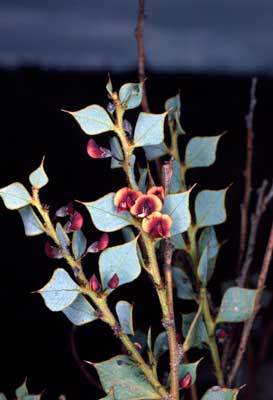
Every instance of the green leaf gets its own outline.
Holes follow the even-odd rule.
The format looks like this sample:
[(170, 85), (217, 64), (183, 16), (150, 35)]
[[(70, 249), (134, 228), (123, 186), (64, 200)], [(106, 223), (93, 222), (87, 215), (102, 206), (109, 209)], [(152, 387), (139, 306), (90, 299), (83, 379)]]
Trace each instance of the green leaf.
[(29, 175), (29, 180), (32, 186), (33, 187), (39, 189), (45, 186), (48, 182), (48, 177), (46, 174), (43, 166), (44, 162), (44, 157), (39, 167)]
[(26, 379), (23, 384), (16, 389), (15, 393), (16, 397), (20, 399), (29, 394), (28, 390), (26, 384)]
[(97, 105), (92, 105), (75, 112), (63, 110), (73, 116), (79, 124), (83, 131), (89, 135), (96, 135), (105, 132), (109, 131), (114, 130), (114, 125), (111, 119), (108, 114), (101, 106)]
[(183, 349), (186, 353), (192, 347), (202, 348), (204, 343), (208, 343), (208, 336), (206, 328), (203, 319), (202, 314), (196, 315), (198, 313), (191, 313), (182, 315), (182, 330), (185, 340), (183, 345)]
[[(109, 248), (103, 251), (100, 256), (99, 261), (99, 267), (102, 285), (103, 289), (107, 288), (107, 284), (113, 276), (115, 274), (117, 274), (119, 281), (119, 286), (131, 282), (137, 278), (141, 272), (141, 268), (139, 262), (137, 252), (137, 241), (133, 239), (133, 241), (117, 246)], [(112, 291), (112, 289), (108, 288), (108, 291)]]
[(78, 294), (78, 295), (74, 301), (67, 307), (62, 310), (63, 312), (72, 323), (77, 326), (86, 324), (93, 321), (97, 319), (97, 315), (94, 308), (91, 305), (82, 294)]
[(41, 398), (41, 394), (37, 394), (35, 395), (27, 395), (22, 398), (22, 400), (40, 400)]
[(157, 145), (145, 146), (144, 149), (146, 157), (148, 161), (152, 161), (168, 153), (168, 149), (164, 142), (161, 143)]
[(132, 228), (130, 227), (126, 227), (122, 229), (122, 233), (123, 239), (125, 243), (128, 242), (129, 242), (135, 239), (135, 235)]
[(200, 258), (197, 270), (197, 275), (201, 282), (202, 283), (206, 286), (207, 283), (212, 274), (211, 271), (208, 270), (208, 246), (206, 246)]
[(64, 252), (66, 252), (68, 251), (67, 248), (70, 244), (70, 240), (67, 234), (62, 226), (59, 222), (57, 222), (56, 227), (56, 233), (58, 238), (60, 242), (61, 247)]
[(184, 300), (191, 300), (195, 299), (195, 294), (193, 290), (192, 285), (187, 275), (182, 269), (175, 267), (172, 268), (173, 277), (174, 283), (175, 281), (176, 291), (177, 297)]
[(21, 216), (23, 223), (26, 236), (33, 236), (41, 234), (45, 232), (45, 230), (43, 224), (42, 224), (37, 216), (31, 206), (28, 205), (18, 210)]
[(237, 399), (238, 393), (239, 393), (239, 389), (230, 389), (217, 386), (213, 386), (215, 387), (210, 388), (204, 395), (201, 400), (233, 400)]
[(162, 212), (167, 214), (171, 217), (173, 221), (171, 229), (171, 234), (172, 236), (186, 231), (190, 225), (191, 221), (191, 217), (189, 209), (189, 198), (190, 190), (182, 193), (167, 195), (164, 200), (164, 206)]
[(153, 114), (141, 112), (139, 115), (136, 125), (134, 135), (134, 143), (135, 147), (139, 147), (151, 145), (156, 145), (163, 142), (164, 136), (164, 122), (166, 113), (160, 114)]
[(113, 92), (113, 88), (111, 80), (110, 75), (108, 77), (108, 81), (106, 85), (106, 89), (110, 96), (111, 96)]
[(123, 332), (129, 335), (134, 335), (133, 320), (133, 305), (132, 305), (126, 301), (119, 301), (116, 305), (116, 314), (117, 312), (119, 322), (121, 326)]
[(245, 321), (250, 317), (253, 311), (255, 303), (256, 296), (258, 292), (257, 290), (245, 289), (237, 287), (231, 287), (226, 291), (222, 300), (219, 312), (215, 323), (226, 322), (233, 322), (235, 323)]
[(106, 232), (110, 232), (115, 231), (131, 224), (132, 222), (132, 217), (129, 212), (118, 213), (116, 208), (114, 205), (114, 199), (115, 193), (110, 193), (105, 196), (95, 201), (87, 203), (83, 203), (88, 210), (91, 216), (93, 222), (97, 229)]
[(134, 167), (136, 159), (136, 157), (133, 153), (130, 157), (129, 162), (130, 160), (130, 167), (132, 180), (134, 187), (134, 188), (138, 188), (138, 185), (135, 178)]
[(5, 397), (4, 393), (0, 393), (0, 400), (7, 400), (6, 395)]
[(187, 246), (181, 234), (175, 234), (177, 235), (173, 235), (170, 239), (171, 243), (172, 243), (176, 250), (183, 250), (187, 251)]
[(16, 182), (0, 189), (0, 195), (2, 198), (6, 207), (7, 208), (11, 210), (19, 209), (20, 208), (25, 206), (29, 204), (31, 204), (31, 198), (28, 192), (22, 184), (18, 182)]
[(80, 258), (82, 256), (86, 249), (87, 244), (87, 240), (85, 236), (81, 230), (76, 230), (78, 231), (74, 231), (72, 239), (72, 250), (76, 260)]
[(226, 218), (225, 201), (225, 197), (227, 189), (215, 191), (211, 190), (205, 190), (198, 193), (196, 197), (195, 203), (195, 207), (196, 223), (199, 228), (202, 227), (220, 224), (225, 222)]
[(113, 387), (115, 391), (115, 399), (118, 400), (136, 400), (145, 400), (160, 399), (160, 396), (145, 378), (142, 372), (135, 363), (128, 356), (120, 355), (103, 362), (93, 364), (95, 367), (99, 376), (102, 386), (107, 394)]
[(220, 247), (216, 236), (215, 229), (212, 227), (208, 227), (204, 229), (203, 230), (200, 236), (198, 244), (198, 251), (200, 256), (204, 253), (205, 249), (206, 247), (207, 249), (207, 281), (209, 281), (213, 274), (215, 267), (217, 257)]
[(47, 307), (52, 311), (62, 311), (72, 303), (73, 303), (80, 291), (80, 287), (73, 281), (67, 272), (63, 269), (57, 269), (48, 283), (42, 288), (38, 291), (42, 296), (44, 300)]
[(181, 168), (180, 163), (175, 160), (173, 160), (172, 165), (172, 175), (170, 185), (170, 193), (174, 193), (181, 192), (182, 187), (181, 176)]
[(146, 183), (148, 171), (147, 168), (141, 170), (140, 176), (138, 184), (139, 190), (143, 193), (145, 193), (147, 189), (147, 187)]
[[(180, 381), (188, 374), (190, 374), (191, 378), (191, 382), (190, 385), (193, 385), (196, 381), (196, 371), (199, 364), (202, 359), (202, 358), (200, 359), (194, 363), (184, 363), (179, 366), (179, 372), (178, 370), (179, 377), (179, 381)], [(170, 384), (170, 375), (169, 373), (168, 382), (168, 387)]]
[(141, 104), (143, 89), (143, 84), (141, 83), (127, 83), (123, 85), (122, 86), (119, 91), (119, 98), (121, 102), (126, 104), (126, 108), (128, 109), (132, 109), (137, 107)]
[(116, 398), (114, 394), (114, 392), (115, 391), (111, 390), (106, 397), (101, 398), (100, 400), (116, 400)]
[(199, 167), (206, 167), (211, 165), (215, 162), (216, 156), (216, 151), (218, 142), (222, 135), (207, 137), (195, 137), (190, 140), (186, 147), (185, 156), (185, 163), (187, 169)]
[(121, 160), (122, 161), (124, 158), (121, 146), (120, 147), (120, 143), (117, 137), (115, 136), (110, 139), (110, 146), (111, 152), (114, 157), (111, 158), (111, 168), (113, 169), (118, 168), (122, 168), (121, 162), (119, 161), (117, 160)]
[(174, 120), (176, 123), (175, 130), (177, 134), (185, 134), (185, 132), (182, 127), (179, 120), (180, 116), (181, 104), (180, 98), (180, 94), (178, 93), (177, 95), (166, 100), (164, 108), (168, 111), (168, 119), (170, 120)]
[(169, 348), (168, 341), (167, 333), (164, 331), (165, 332), (161, 332), (157, 337), (154, 344), (154, 349), (153, 353), (156, 360), (158, 360), (160, 356), (164, 354), (168, 349)]

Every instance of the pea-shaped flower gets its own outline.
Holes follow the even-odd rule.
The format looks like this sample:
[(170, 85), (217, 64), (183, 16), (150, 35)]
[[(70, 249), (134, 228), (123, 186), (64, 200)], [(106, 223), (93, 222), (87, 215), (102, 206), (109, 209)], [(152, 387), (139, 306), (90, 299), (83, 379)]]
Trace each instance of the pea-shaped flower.
[(160, 212), (153, 212), (149, 217), (145, 218), (142, 222), (142, 226), (143, 230), (147, 233), (153, 238), (168, 238), (171, 236), (170, 231), (170, 229), (172, 225), (172, 219), (169, 215), (165, 214), (161, 214)]
[(165, 195), (164, 191), (164, 188), (161, 186), (155, 186), (151, 187), (148, 191), (147, 194), (152, 194), (156, 196), (160, 199), (163, 204)]
[(146, 194), (148, 195), (141, 195), (141, 196), (137, 198), (135, 203), (131, 208), (130, 210), (131, 214), (140, 218), (144, 218), (156, 211), (160, 211), (162, 208), (162, 203), (160, 199), (155, 195), (151, 194)]
[(125, 187), (121, 189), (115, 194), (114, 200), (114, 204), (117, 208), (117, 212), (120, 213), (126, 211), (130, 211), (131, 208), (135, 203), (138, 197), (142, 196), (142, 194), (140, 191), (136, 191), (127, 187)]

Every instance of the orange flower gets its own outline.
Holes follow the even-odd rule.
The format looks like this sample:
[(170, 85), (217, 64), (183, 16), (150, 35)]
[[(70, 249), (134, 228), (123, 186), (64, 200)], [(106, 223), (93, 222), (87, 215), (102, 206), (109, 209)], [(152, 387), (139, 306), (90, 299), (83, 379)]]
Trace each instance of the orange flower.
[(125, 187), (121, 189), (115, 194), (114, 200), (114, 204), (117, 208), (118, 213), (120, 213), (124, 211), (130, 211), (130, 209), (134, 204), (137, 198), (143, 195), (140, 191), (136, 191), (127, 187)]
[(162, 237), (168, 238), (171, 236), (170, 231), (171, 226), (173, 221), (172, 221), (171, 217), (166, 214), (162, 214), (159, 212), (153, 212), (149, 217), (144, 219), (142, 222), (142, 226), (143, 230), (147, 233), (153, 238), (164, 238)]
[(165, 195), (164, 190), (165, 189), (161, 186), (155, 186), (151, 187), (148, 191), (147, 194), (152, 194), (158, 197), (161, 201), (163, 203)]
[(162, 208), (162, 203), (160, 199), (156, 196), (153, 194), (149, 194), (145, 195), (142, 195), (138, 197), (134, 205), (132, 206), (130, 210), (131, 214), (140, 218), (144, 218), (156, 211), (160, 211)]

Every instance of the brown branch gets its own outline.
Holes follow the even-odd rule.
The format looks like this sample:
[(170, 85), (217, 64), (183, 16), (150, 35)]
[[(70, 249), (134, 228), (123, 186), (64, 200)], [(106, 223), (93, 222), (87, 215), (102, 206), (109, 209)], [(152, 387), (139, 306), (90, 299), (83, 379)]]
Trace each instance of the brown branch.
[(138, 55), (138, 69), (139, 81), (143, 84), (142, 107), (143, 111), (148, 112), (150, 110), (148, 101), (146, 93), (145, 80), (145, 61), (144, 40), (144, 36), (143, 31), (144, 33), (145, 5), (145, 0), (139, 0), (138, 19), (137, 28), (136, 26), (135, 35), (137, 43)]
[(247, 146), (246, 163), (244, 172), (245, 182), (245, 186), (243, 202), (241, 205), (241, 218), (240, 241), (240, 246), (238, 264), (238, 271), (240, 271), (241, 263), (242, 263), (246, 247), (247, 239), (248, 222), (248, 218), (249, 206), (252, 188), (252, 182), (251, 184), (252, 174), (253, 148), (254, 131), (253, 130), (253, 119), (256, 103), (256, 99), (255, 95), (257, 82), (257, 78), (253, 78), (251, 87), (250, 96), (250, 100), (249, 111), (246, 117), (247, 139)]
[(228, 377), (228, 385), (231, 385), (235, 377), (242, 360), (242, 358), (246, 349), (247, 344), (250, 333), (256, 316), (260, 308), (260, 301), (262, 293), (265, 283), (273, 251), (273, 223), (272, 223), (268, 241), (261, 270), (260, 275), (259, 273), (258, 283), (257, 287), (258, 291), (256, 296), (254, 309), (252, 314), (248, 321), (245, 322), (238, 350), (235, 359), (232, 369)]

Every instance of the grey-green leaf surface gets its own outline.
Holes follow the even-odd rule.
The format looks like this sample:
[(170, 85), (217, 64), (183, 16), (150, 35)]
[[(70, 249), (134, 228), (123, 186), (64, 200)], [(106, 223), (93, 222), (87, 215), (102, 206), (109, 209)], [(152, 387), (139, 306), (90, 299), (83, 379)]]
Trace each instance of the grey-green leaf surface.
[(27, 393), (29, 393), (26, 385), (26, 381), (24, 381), (24, 383), (16, 389), (15, 393), (17, 398), (21, 399), (22, 398), (27, 395), (29, 394)]
[(170, 239), (171, 243), (172, 243), (176, 250), (183, 250), (187, 251), (187, 246), (181, 234), (175, 234), (177, 235), (173, 235)]
[(192, 347), (202, 348), (204, 343), (208, 343), (208, 336), (206, 328), (203, 320), (202, 313), (194, 320), (196, 313), (186, 314), (182, 315), (182, 332), (185, 339), (184, 346), (183, 344), (184, 351), (188, 351)]
[(206, 167), (211, 165), (215, 162), (216, 156), (216, 151), (218, 142), (222, 135), (207, 137), (195, 137), (190, 140), (186, 147), (185, 156), (185, 163), (187, 169), (199, 167)]
[(86, 207), (90, 214), (93, 222), (97, 229), (106, 232), (110, 232), (118, 230), (132, 223), (132, 216), (126, 211), (122, 213), (118, 213), (117, 209), (114, 205), (114, 199), (115, 193), (110, 193), (95, 201), (87, 203), (83, 203)]
[(101, 398), (100, 400), (116, 400), (116, 398), (114, 394), (114, 392), (115, 391), (111, 390), (106, 397)]
[(209, 272), (208, 267), (208, 246), (206, 246), (200, 258), (197, 270), (198, 277), (202, 284), (206, 286), (207, 283), (209, 279), (209, 276), (211, 276), (211, 272)]
[(121, 162), (124, 158), (121, 146), (120, 147), (120, 143), (117, 137), (115, 136), (113, 136), (110, 140), (110, 146), (111, 152), (113, 156), (111, 160), (111, 168), (113, 169), (118, 168), (122, 168), (122, 166)]
[(137, 107), (141, 104), (143, 88), (143, 84), (141, 83), (127, 83), (123, 85), (122, 85), (119, 91), (119, 98), (121, 102), (126, 104), (126, 108), (128, 109), (132, 109)]
[(31, 204), (31, 197), (26, 189), (21, 183), (17, 182), (16, 182), (0, 189), (0, 195), (5, 205), (7, 209), (13, 210), (18, 209), (25, 206), (29, 204)]
[(26, 236), (33, 236), (41, 234), (45, 232), (44, 226), (43, 225), (39, 219), (30, 205), (23, 207), (18, 210), (22, 219)]
[(181, 175), (181, 168), (180, 163), (175, 160), (173, 160), (172, 165), (172, 175), (170, 183), (170, 193), (175, 193), (180, 192), (182, 188)]
[(258, 290), (247, 289), (236, 287), (230, 287), (225, 293), (223, 297), (217, 318), (215, 323), (228, 322), (233, 322), (235, 323), (245, 321), (250, 317), (254, 309), (255, 301)]
[(114, 388), (116, 400), (134, 400), (144, 400), (161, 399), (160, 395), (155, 390), (146, 379), (141, 371), (135, 363), (128, 356), (120, 355), (100, 363), (94, 363), (102, 385), (106, 393), (110, 392)]
[(43, 164), (44, 164), (44, 160), (43, 158), (42, 162), (38, 168), (30, 174), (29, 179), (30, 182), (33, 187), (39, 189), (45, 186), (48, 182), (48, 177), (46, 173), (45, 172)]
[[(197, 368), (202, 358), (194, 363), (184, 363), (179, 366), (178, 375), (179, 373), (179, 381), (183, 380), (184, 377), (188, 374), (190, 374), (191, 378), (190, 386), (191, 385), (193, 385), (196, 381), (196, 374)], [(170, 383), (170, 376), (169, 374), (168, 381), (168, 386)]]
[(6, 395), (5, 397), (4, 393), (0, 393), (0, 400), (7, 400)]
[(225, 199), (227, 188), (222, 190), (216, 190), (218, 191), (210, 190), (204, 190), (198, 193), (196, 197), (195, 203), (195, 207), (196, 223), (198, 227), (202, 227), (221, 224), (221, 223), (225, 222), (226, 218)]
[(62, 311), (72, 303), (73, 303), (76, 298), (80, 292), (80, 288), (71, 278), (67, 272), (63, 269), (57, 269), (48, 283), (42, 288), (38, 291), (42, 296), (44, 300), (47, 307), (52, 311)]
[(133, 186), (137, 191), (138, 189), (138, 185), (135, 178), (134, 168), (136, 159), (136, 157), (133, 153), (130, 157), (129, 162), (130, 160), (131, 179), (132, 177)]
[(155, 358), (156, 359), (158, 360), (160, 356), (164, 354), (168, 349), (169, 348), (168, 341), (167, 333), (164, 331), (165, 332), (161, 332), (157, 337), (155, 341), (154, 346), (153, 354)]
[(139, 190), (143, 193), (145, 193), (147, 189), (147, 187), (146, 183), (148, 171), (147, 168), (141, 170), (140, 176), (138, 184)]
[(62, 226), (60, 222), (57, 222), (56, 227), (56, 233), (58, 238), (60, 242), (61, 247), (64, 252), (67, 252), (67, 248), (70, 244), (70, 240), (67, 234)]
[(123, 332), (129, 335), (134, 335), (133, 320), (133, 305), (132, 305), (126, 301), (120, 300), (116, 305), (116, 314), (117, 312), (119, 322)]
[(82, 294), (79, 294), (73, 302), (67, 307), (62, 310), (63, 312), (67, 317), (73, 324), (78, 326), (86, 324), (93, 321), (97, 319), (97, 315), (94, 308), (91, 305), (87, 300)]
[(168, 111), (168, 118), (169, 120), (173, 120), (177, 123), (176, 124), (175, 130), (177, 134), (185, 134), (185, 132), (182, 127), (180, 121), (180, 113), (181, 107), (180, 94), (178, 93), (177, 95), (170, 98), (166, 100), (164, 108)]
[(186, 273), (181, 269), (177, 267), (173, 267), (172, 270), (173, 278), (176, 288), (176, 293), (178, 298), (185, 300), (191, 300), (195, 299), (195, 294), (193, 290), (192, 285)]
[(168, 149), (164, 142), (157, 145), (145, 146), (144, 149), (146, 157), (148, 161), (152, 161), (168, 153)]
[(237, 398), (239, 391), (239, 389), (232, 389), (224, 388), (217, 386), (215, 386), (206, 391), (206, 392), (202, 398), (201, 400), (234, 400)]
[(74, 231), (72, 239), (72, 250), (75, 257), (75, 259), (79, 259), (84, 253), (86, 249), (87, 244), (87, 240), (84, 234), (81, 230), (76, 230), (78, 231)]
[(203, 229), (198, 242), (198, 250), (200, 257), (204, 252), (205, 248), (207, 248), (207, 280), (208, 282), (211, 278), (213, 274), (215, 267), (217, 257), (220, 247), (216, 236), (215, 229), (212, 227), (208, 227), (204, 229)]
[(89, 135), (96, 135), (105, 132), (110, 131), (114, 129), (114, 125), (110, 117), (106, 111), (102, 107), (98, 105), (91, 105), (75, 112), (66, 111), (74, 117), (84, 132)]
[[(118, 286), (131, 282), (137, 278), (140, 274), (141, 270), (137, 253), (137, 240), (132, 241), (118, 246), (108, 248), (101, 253), (99, 260), (99, 267), (102, 285), (103, 289), (107, 288), (107, 284), (113, 276), (116, 273), (120, 281)], [(108, 292), (113, 290), (108, 288)]]
[(138, 117), (135, 129), (134, 136), (134, 143), (135, 147), (141, 147), (151, 145), (156, 145), (163, 142), (164, 136), (164, 122), (166, 113), (160, 114), (153, 114), (141, 112)]
[(162, 212), (167, 214), (171, 217), (173, 222), (171, 228), (171, 234), (172, 236), (186, 231), (190, 225), (191, 221), (191, 217), (189, 207), (189, 197), (190, 191), (185, 192), (181, 193), (167, 195), (164, 200), (164, 206)]

